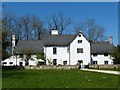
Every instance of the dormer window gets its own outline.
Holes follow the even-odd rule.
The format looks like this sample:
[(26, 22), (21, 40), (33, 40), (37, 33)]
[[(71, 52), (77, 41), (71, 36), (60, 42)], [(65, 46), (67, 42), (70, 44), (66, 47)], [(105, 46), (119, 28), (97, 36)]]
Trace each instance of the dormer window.
[(108, 53), (104, 53), (104, 56), (108, 56)]
[(93, 53), (93, 56), (96, 57), (97, 57), (97, 53)]
[(78, 43), (82, 43), (82, 40), (78, 40)]

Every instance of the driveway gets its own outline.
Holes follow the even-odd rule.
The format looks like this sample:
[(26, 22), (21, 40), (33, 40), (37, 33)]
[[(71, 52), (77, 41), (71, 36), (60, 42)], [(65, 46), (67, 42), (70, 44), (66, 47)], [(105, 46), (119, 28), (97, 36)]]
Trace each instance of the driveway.
[(89, 71), (98, 72), (102, 73), (106, 73), (111, 74), (120, 75), (120, 71), (115, 71), (103, 70), (99, 70), (87, 69), (82, 69), (80, 70)]

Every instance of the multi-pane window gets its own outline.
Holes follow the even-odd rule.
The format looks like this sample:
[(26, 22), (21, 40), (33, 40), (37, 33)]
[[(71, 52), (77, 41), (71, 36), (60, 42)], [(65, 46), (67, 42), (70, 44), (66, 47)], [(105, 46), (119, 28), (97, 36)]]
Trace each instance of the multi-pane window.
[(77, 53), (83, 53), (83, 48), (77, 48)]
[(82, 40), (78, 40), (78, 43), (82, 43)]
[(97, 61), (93, 61), (93, 64), (97, 64)]
[(53, 65), (57, 65), (57, 59), (53, 59)]
[(53, 47), (53, 54), (57, 54), (57, 48), (55, 47)]
[(108, 61), (104, 61), (104, 64), (108, 64)]

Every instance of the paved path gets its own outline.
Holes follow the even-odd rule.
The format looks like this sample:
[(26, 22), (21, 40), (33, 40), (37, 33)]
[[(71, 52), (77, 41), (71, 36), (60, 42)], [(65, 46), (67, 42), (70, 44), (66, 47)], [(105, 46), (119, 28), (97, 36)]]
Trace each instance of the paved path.
[(120, 72), (116, 71), (103, 70), (99, 70), (87, 69), (82, 69), (80, 70), (88, 71), (99, 72), (104, 73), (113, 74), (120, 75)]

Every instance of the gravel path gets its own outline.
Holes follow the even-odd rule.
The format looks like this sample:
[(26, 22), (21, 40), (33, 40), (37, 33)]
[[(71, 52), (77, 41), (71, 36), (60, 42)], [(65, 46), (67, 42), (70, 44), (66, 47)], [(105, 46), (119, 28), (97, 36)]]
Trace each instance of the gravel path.
[(98, 72), (111, 74), (120, 75), (120, 72), (118, 71), (113, 71), (103, 70), (99, 70), (87, 69), (82, 69), (80, 70), (89, 71)]

